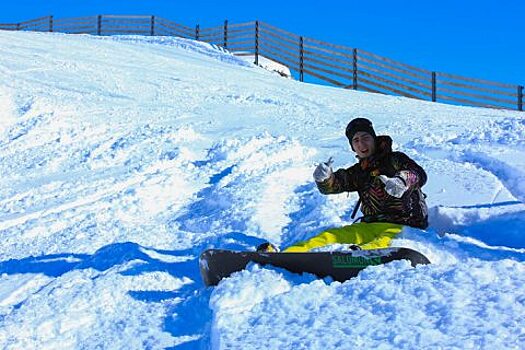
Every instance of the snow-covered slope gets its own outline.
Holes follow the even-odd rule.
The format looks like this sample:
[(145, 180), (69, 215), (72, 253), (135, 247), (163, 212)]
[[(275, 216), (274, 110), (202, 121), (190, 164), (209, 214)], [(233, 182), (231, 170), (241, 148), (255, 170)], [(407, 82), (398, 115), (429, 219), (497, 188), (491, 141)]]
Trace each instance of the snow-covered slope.
[[(139, 37), (102, 38), (93, 36), (0, 31), (0, 255), (0, 347), (8, 349), (53, 348), (159, 349), (178, 345), (182, 348), (258, 348), (292, 349), (485, 348), (520, 349), (525, 347), (525, 136), (524, 113), (452, 106), (301, 83), (267, 72), (215, 47), (184, 39)], [(198, 271), (198, 253), (209, 247), (252, 249), (264, 239), (285, 246), (327, 227), (347, 224), (357, 195), (319, 195), (311, 176), (315, 164), (333, 155), (336, 168), (355, 162), (343, 132), (348, 120), (359, 115), (372, 119), (378, 133), (392, 135), (396, 147), (410, 155), (426, 169), (430, 179), (424, 189), (431, 209), (431, 226), (427, 231), (409, 230), (395, 243), (420, 249), (434, 264), (411, 269), (404, 261), (365, 269), (359, 277), (343, 284), (256, 266), (226, 279), (216, 289), (204, 289)]]

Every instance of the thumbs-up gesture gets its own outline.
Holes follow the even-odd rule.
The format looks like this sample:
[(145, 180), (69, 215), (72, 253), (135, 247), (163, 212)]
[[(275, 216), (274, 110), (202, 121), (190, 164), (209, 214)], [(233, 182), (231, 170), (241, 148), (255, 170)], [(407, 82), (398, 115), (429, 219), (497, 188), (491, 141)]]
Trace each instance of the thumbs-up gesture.
[(406, 191), (407, 191), (408, 187), (405, 182), (401, 177), (396, 176), (392, 177), (388, 177), (384, 175), (379, 175), (378, 178), (383, 182), (385, 186), (385, 190), (389, 195), (397, 198), (401, 198)]
[(331, 165), (332, 165), (333, 161), (333, 157), (330, 157), (328, 161), (323, 163), (319, 164), (314, 171), (313, 176), (315, 181), (318, 182), (323, 182), (330, 178), (332, 176), (333, 172)]

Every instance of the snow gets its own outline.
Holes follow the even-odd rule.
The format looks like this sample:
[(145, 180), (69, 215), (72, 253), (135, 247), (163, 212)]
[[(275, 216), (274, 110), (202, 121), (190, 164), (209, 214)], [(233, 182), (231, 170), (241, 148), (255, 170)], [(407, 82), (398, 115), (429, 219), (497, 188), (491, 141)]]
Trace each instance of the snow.
[[(160, 349), (165, 348), (394, 349), (432, 348), (437, 349), (525, 348), (525, 121), (520, 112), (453, 106), (301, 83), (253, 65), (213, 45), (177, 38), (127, 36), (119, 37), (0, 31), (0, 236), (0, 347), (5, 349), (60, 348)], [(356, 162), (342, 131), (350, 119), (360, 116), (372, 119), (378, 133), (392, 135), (395, 148), (406, 152), (426, 169), (430, 179), (424, 189), (428, 197), (431, 227), (424, 231), (406, 228), (393, 245), (417, 248), (433, 262), (413, 269), (404, 261), (366, 268), (357, 278), (341, 283), (308, 275), (299, 276), (277, 268), (252, 265), (210, 289), (204, 287), (199, 274), (198, 255), (206, 248), (252, 249), (265, 240), (284, 247), (329, 227), (349, 224), (356, 194), (320, 195), (311, 176), (316, 164), (333, 156), (335, 169)]]
[[(259, 54), (257, 58), (258, 62), (257, 65), (269, 71), (277, 73), (281, 76), (291, 78), (292, 76), (290, 69), (285, 65), (274, 61), (266, 57)], [(247, 62), (251, 63), (255, 63), (255, 55), (244, 51), (234, 51), (235, 54), (239, 54), (242, 59)]]

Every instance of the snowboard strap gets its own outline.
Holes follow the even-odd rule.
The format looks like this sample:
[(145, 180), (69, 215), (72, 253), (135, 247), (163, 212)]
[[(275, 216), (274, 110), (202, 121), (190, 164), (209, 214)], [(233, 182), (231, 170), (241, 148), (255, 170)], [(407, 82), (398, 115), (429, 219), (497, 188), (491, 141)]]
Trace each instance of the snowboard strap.
[(361, 198), (359, 198), (353, 210), (351, 217), (351, 219), (354, 219), (360, 206), (361, 202)]

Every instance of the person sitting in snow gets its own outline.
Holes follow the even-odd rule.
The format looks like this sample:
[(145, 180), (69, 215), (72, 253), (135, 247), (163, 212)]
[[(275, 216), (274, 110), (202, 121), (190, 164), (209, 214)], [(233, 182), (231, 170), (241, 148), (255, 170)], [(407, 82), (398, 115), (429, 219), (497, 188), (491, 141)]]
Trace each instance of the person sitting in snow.
[[(388, 247), (392, 239), (401, 232), (404, 225), (425, 229), (428, 225), (427, 206), (421, 188), (427, 181), (427, 176), (422, 167), (404, 153), (392, 151), (392, 140), (390, 136), (377, 136), (370, 120), (363, 118), (355, 118), (346, 127), (346, 136), (359, 162), (351, 167), (332, 172), (332, 157), (328, 162), (319, 164), (312, 175), (320, 192), (325, 195), (346, 192), (358, 192), (362, 213), (361, 222), (337, 228), (329, 229), (305, 241), (297, 243), (285, 249), (284, 252), (303, 252), (333, 244), (350, 244), (351, 249), (375, 249)], [(271, 244), (267, 244), (263, 251), (277, 251)]]

